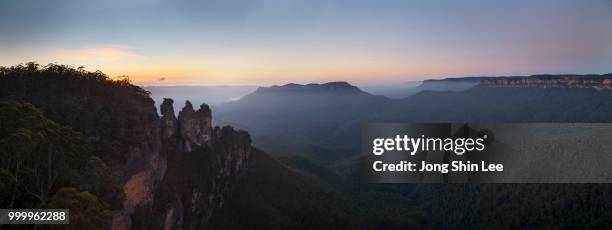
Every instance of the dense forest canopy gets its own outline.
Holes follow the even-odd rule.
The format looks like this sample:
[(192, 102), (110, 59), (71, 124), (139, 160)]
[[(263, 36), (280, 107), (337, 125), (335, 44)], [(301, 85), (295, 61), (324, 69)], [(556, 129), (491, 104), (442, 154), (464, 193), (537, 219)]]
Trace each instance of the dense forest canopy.
[[(125, 161), (124, 150), (141, 136), (142, 129), (135, 128), (143, 121), (142, 115), (145, 110), (140, 104), (153, 104), (148, 92), (129, 83), (129, 79), (124, 77), (114, 81), (100, 71), (92, 72), (64, 65), (50, 64), (43, 67), (36, 63), (30, 62), (10, 67), (0, 67), (0, 159), (0, 206), (11, 208), (30, 208), (91, 207), (86, 209), (71, 209), (71, 215), (74, 226), (86, 226), (93, 228), (109, 228), (111, 217), (110, 210), (120, 206), (123, 194), (121, 188), (119, 175), (112, 169), (115, 162)], [(150, 114), (145, 113), (145, 117), (157, 117), (156, 113)]]
[(74, 68), (66, 65), (50, 64), (43, 67), (36, 63), (30, 62), (10, 67), (0, 67), (0, 98), (9, 97), (18, 100), (30, 102), (40, 109), (49, 119), (71, 127), (84, 134), (94, 155), (106, 161), (124, 161), (126, 156), (121, 155), (131, 143), (141, 140), (144, 135), (137, 127), (142, 126), (143, 120), (150, 120), (158, 115), (145, 110), (142, 104), (153, 106), (153, 102), (148, 92), (139, 87), (129, 83), (129, 78), (123, 76), (118, 80), (113, 80), (100, 71), (93, 72), (87, 71), (82, 68)]

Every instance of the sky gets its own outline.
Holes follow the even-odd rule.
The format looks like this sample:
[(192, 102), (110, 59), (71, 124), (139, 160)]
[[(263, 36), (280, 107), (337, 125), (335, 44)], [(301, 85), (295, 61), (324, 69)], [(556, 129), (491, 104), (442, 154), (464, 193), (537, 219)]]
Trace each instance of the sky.
[(359, 84), (383, 84), (446, 77), (524, 75), (547, 73), (612, 73), (612, 0), (533, 0), (499, 1), (483, 0), (363, 1), (325, 0), (195, 1), (124, 0), (94, 1), (77, 0), (69, 1), (1, 0), (0, 5), (0, 66), (9, 66), (30, 61), (65, 64), (93, 71), (100, 70), (112, 77), (127, 74), (134, 83), (142, 85), (260, 85), (338, 81), (347, 81)]

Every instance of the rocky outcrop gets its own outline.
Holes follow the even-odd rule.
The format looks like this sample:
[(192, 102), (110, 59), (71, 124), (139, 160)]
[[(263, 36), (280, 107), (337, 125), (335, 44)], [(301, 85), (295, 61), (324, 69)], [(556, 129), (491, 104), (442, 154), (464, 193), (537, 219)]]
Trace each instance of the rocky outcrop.
[(212, 121), (211, 111), (208, 105), (204, 104), (201, 105), (199, 110), (194, 111), (191, 104), (188, 100), (179, 114), (178, 120), (180, 137), (186, 152), (192, 152), (196, 148), (203, 146), (211, 141)]
[(162, 137), (162, 141), (166, 141), (174, 138), (178, 130), (178, 123), (174, 113), (173, 106), (173, 100), (165, 98), (163, 102), (160, 107), (160, 111), (162, 115), (161, 120)]
[(201, 105), (198, 110), (194, 112), (191, 102), (186, 102), (177, 119), (174, 115), (172, 99), (164, 99), (161, 108), (161, 154), (166, 158), (167, 166), (163, 178), (154, 191), (150, 205), (140, 207), (134, 212), (130, 228), (135, 229), (200, 229), (206, 227), (210, 218), (217, 209), (222, 208), (233, 187), (233, 181), (240, 175), (248, 160), (252, 150), (250, 137), (248, 133), (235, 130), (229, 126), (223, 127), (212, 127), (211, 120), (211, 109), (206, 105)]

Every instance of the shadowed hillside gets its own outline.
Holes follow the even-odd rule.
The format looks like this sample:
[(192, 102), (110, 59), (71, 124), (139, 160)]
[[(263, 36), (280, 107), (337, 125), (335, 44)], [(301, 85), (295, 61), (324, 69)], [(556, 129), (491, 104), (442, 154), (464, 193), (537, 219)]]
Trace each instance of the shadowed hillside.
[[(302, 89), (294, 91), (289, 87), (269, 91), (264, 101), (259, 95), (253, 94), (219, 108), (218, 120), (229, 123), (240, 124), (253, 130), (253, 137), (255, 145), (274, 154), (276, 158), (345, 192), (358, 202), (367, 203), (368, 198), (375, 198), (379, 203), (394, 196), (416, 201), (425, 212), (426, 224), (435, 228), (486, 228), (492, 226), (507, 226), (511, 229), (518, 228), (536, 228), (555, 226), (561, 228), (573, 228), (587, 226), (591, 228), (601, 228), (612, 223), (610, 212), (612, 187), (606, 184), (553, 184), (463, 185), (379, 185), (362, 183), (359, 170), (360, 124), (371, 122), (561, 122), (612, 123), (612, 92), (588, 87), (498, 87), (487, 85), (478, 85), (473, 88), (460, 92), (446, 91), (424, 91), (403, 99), (395, 100), (363, 94), (353, 97), (361, 100), (351, 100), (345, 91), (317, 93), (312, 89), (306, 98)], [(532, 143), (532, 150), (550, 145), (551, 141), (563, 142), (564, 138), (555, 139)]]

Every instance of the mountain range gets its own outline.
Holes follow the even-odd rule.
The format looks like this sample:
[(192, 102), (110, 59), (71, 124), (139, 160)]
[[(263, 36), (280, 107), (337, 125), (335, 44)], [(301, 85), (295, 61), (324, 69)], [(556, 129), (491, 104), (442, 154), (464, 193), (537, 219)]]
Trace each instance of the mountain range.
[[(612, 121), (612, 95), (609, 91), (592, 88), (575, 88), (569, 89), (551, 86), (542, 83), (542, 87), (500, 87), (486, 82), (493, 78), (478, 78), (437, 80), (423, 83), (423, 88), (454, 85), (458, 82), (462, 86), (470, 83), (470, 88), (459, 90), (458, 86), (452, 89), (425, 90), (402, 99), (392, 99), (367, 93), (345, 82), (303, 85), (289, 84), (284, 86), (262, 87), (238, 100), (220, 105), (215, 107), (216, 121), (221, 124), (228, 124), (248, 130), (254, 135), (254, 142), (258, 145), (277, 148), (281, 145), (314, 145), (330, 149), (334, 154), (326, 154), (320, 157), (331, 158), (358, 155), (360, 124), (375, 122), (577, 122), (604, 123)], [(539, 76), (510, 78), (519, 80), (525, 78), (537, 79)], [(599, 78), (610, 78), (606, 74)]]
[[(373, 95), (345, 82), (300, 85), (296, 84), (259, 88), (238, 100), (216, 105), (194, 104), (187, 100), (176, 108), (172, 99), (164, 99), (155, 103), (149, 92), (124, 80), (112, 80), (102, 73), (53, 64), (42, 67), (34, 63), (0, 68), (0, 206), (10, 208), (70, 208), (71, 227), (78, 229), (327, 229), (345, 228), (384, 229), (429, 228), (433, 229), (502, 227), (507, 228), (605, 228), (612, 224), (610, 212), (612, 187), (606, 184), (487, 184), (481, 185), (369, 184), (362, 181), (357, 170), (360, 124), (374, 122), (612, 122), (612, 97), (609, 90), (594, 86), (606, 85), (607, 76), (587, 81), (573, 82), (571, 87), (553, 87), (546, 81), (529, 82), (517, 77), (518, 84), (491, 84), (490, 79), (468, 79), (470, 87), (441, 90), (424, 90), (401, 99)], [(567, 76), (548, 78), (567, 85)], [(444, 88), (454, 79), (433, 84)], [(552, 139), (543, 146), (559, 143)], [(207, 101), (204, 97), (192, 101)]]
[[(575, 76), (537, 75), (498, 78), (492, 77), (438, 80), (422, 83), (432, 87), (401, 99), (393, 99), (364, 92), (347, 83), (334, 82), (326, 84), (290, 85), (259, 89), (239, 100), (216, 106), (217, 123), (234, 125), (251, 131), (254, 145), (265, 150), (281, 162), (334, 187), (353, 199), (371, 205), (392, 197), (402, 200), (395, 203), (416, 203), (425, 213), (426, 225), (435, 228), (448, 228), (454, 226), (460, 229), (476, 226), (508, 226), (514, 228), (554, 226), (564, 227), (608, 225), (611, 220), (602, 208), (612, 204), (606, 198), (612, 191), (610, 186), (605, 184), (562, 184), (544, 185), (540, 184), (486, 185), (376, 185), (363, 183), (359, 172), (360, 134), (361, 124), (376, 122), (410, 123), (453, 122), (531, 123), (536, 122), (581, 123), (612, 123), (612, 93), (604, 87), (610, 75)], [(530, 143), (530, 149), (540, 149), (553, 143), (569, 143), (566, 136), (557, 136), (552, 130), (544, 141)], [(591, 217), (571, 217), (559, 210), (573, 210), (572, 213), (590, 213)], [(368, 203), (368, 199), (377, 199), (378, 202)], [(507, 84), (508, 80), (519, 84)], [(575, 82), (569, 88), (567, 82)], [(594, 133), (581, 135), (599, 135)]]

